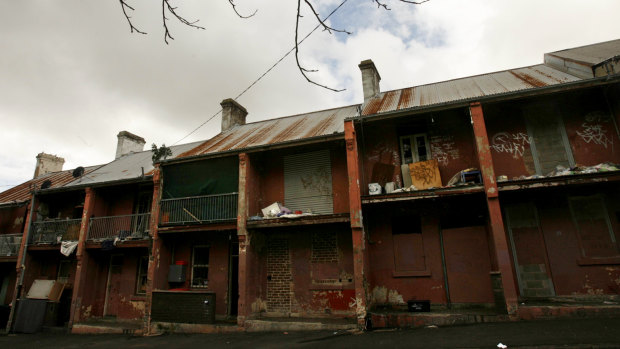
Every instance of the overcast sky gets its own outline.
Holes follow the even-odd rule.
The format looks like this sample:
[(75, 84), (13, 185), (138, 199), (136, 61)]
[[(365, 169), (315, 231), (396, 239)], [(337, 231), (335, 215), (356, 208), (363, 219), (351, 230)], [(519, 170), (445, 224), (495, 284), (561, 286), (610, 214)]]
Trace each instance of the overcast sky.
[[(175, 40), (165, 45), (160, 2), (152, 0), (127, 0), (136, 10), (131, 14), (135, 26), (149, 34), (132, 34), (117, 0), (13, 0), (0, 1), (0, 192), (29, 179), (33, 176), (37, 153), (45, 152), (66, 158), (64, 169), (107, 163), (114, 158), (118, 131), (126, 130), (145, 138), (148, 144), (174, 144), (219, 110), (221, 101), (238, 95), (291, 48), (294, 42), (296, 2), (289, 0), (235, 0), (240, 13), (258, 12), (250, 19), (238, 19), (227, 1), (174, 0), (179, 12), (189, 19), (198, 19), (207, 30), (195, 30), (171, 21), (169, 25)], [(371, 0), (349, 0), (329, 19), (333, 26), (346, 28), (354, 34), (348, 35), (316, 31), (301, 47), (301, 60), (306, 67), (320, 70), (312, 75), (315, 81), (347, 91), (335, 93), (307, 83), (297, 70), (292, 54), (238, 100), (249, 111), (248, 122), (353, 104), (362, 103), (361, 76), (357, 66), (363, 59), (373, 59), (380, 73), (382, 91), (542, 63), (543, 53), (620, 38), (620, 1), (526, 0), (432, 0), (419, 6), (384, 0), (393, 10), (378, 9)], [(220, 131), (219, 115), (181, 143), (210, 138)], [(323, 17), (343, 0), (313, 0)], [(317, 24), (306, 10), (301, 31), (305, 34)]]

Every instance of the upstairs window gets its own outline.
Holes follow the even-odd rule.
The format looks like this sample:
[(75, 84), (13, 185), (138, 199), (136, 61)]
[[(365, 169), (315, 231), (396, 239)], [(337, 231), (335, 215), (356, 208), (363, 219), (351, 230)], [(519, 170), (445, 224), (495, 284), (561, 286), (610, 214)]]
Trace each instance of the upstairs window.
[(428, 140), (426, 134), (416, 134), (412, 135), (402, 136), (400, 138), (401, 160), (401, 164), (406, 164), (429, 160), (430, 156)]

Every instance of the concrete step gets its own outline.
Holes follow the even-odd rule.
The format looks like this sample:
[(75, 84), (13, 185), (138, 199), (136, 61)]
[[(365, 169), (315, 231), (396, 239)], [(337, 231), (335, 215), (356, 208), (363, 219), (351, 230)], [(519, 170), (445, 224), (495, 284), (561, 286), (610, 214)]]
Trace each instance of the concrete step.
[(336, 321), (329, 319), (307, 319), (299, 320), (291, 319), (287, 320), (277, 319), (254, 319), (254, 320), (245, 320), (245, 329), (249, 332), (262, 332), (285, 331), (317, 331), (321, 330), (336, 331), (354, 330), (358, 328), (355, 320), (349, 321)]

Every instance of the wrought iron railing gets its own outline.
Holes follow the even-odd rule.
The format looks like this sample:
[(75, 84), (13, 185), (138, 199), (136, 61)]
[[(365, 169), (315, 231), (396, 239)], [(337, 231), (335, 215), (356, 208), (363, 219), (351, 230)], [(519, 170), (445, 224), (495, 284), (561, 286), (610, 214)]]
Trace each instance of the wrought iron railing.
[(22, 234), (5, 234), (0, 236), (0, 257), (17, 256), (21, 243), (22, 238)]
[(103, 217), (94, 217), (90, 219), (89, 229), (88, 231), (87, 240), (101, 240), (118, 238), (121, 239), (144, 239), (148, 237), (149, 226), (150, 222), (150, 213)]
[(160, 223), (162, 225), (196, 223), (211, 223), (237, 219), (237, 211), (238, 193), (234, 193), (178, 198), (161, 200)]
[(51, 243), (60, 243), (61, 241), (74, 240), (78, 240), (81, 222), (81, 219), (56, 219), (58, 220), (41, 221), (33, 222), (30, 242), (34, 244)]

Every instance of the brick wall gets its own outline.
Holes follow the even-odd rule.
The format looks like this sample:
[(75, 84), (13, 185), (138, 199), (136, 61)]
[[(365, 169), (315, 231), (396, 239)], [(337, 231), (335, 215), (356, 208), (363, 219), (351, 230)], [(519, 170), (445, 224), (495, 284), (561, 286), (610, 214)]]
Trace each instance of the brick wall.
[(312, 248), (311, 263), (323, 263), (338, 262), (338, 258), (337, 237), (336, 233), (332, 232), (315, 232), (312, 236)]
[(267, 284), (267, 307), (269, 312), (290, 313), (291, 307), (291, 282), (292, 278), (291, 267), (291, 263), (288, 240), (280, 238), (273, 238), (268, 241), (267, 272), (268, 277)]

